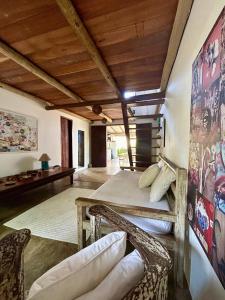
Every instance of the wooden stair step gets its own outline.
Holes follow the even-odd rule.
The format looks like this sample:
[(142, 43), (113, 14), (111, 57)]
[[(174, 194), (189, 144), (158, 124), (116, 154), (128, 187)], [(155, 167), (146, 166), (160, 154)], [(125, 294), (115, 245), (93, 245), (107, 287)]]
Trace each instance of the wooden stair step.
[(143, 163), (150, 164), (152, 162), (148, 161), (133, 161), (133, 163)]

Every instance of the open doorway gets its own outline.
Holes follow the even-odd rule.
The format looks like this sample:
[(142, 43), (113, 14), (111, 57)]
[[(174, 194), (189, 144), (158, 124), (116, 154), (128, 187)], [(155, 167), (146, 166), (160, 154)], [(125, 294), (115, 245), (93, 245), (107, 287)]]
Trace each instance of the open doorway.
[[(123, 125), (114, 125), (112, 126), (107, 126), (107, 166), (110, 167), (114, 167), (127, 166), (129, 165), (127, 148), (127, 144), (124, 127)], [(131, 143), (133, 143), (133, 140), (131, 140)]]
[(85, 165), (85, 161), (84, 156), (85, 156), (84, 139), (84, 131), (80, 130), (78, 130), (78, 167), (84, 167)]

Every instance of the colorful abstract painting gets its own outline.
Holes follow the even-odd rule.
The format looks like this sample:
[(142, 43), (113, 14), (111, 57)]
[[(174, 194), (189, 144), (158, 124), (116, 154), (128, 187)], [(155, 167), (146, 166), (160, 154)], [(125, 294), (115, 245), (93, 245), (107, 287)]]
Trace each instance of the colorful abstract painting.
[(13, 112), (2, 110), (0, 108), (0, 152), (16, 152), (33, 151), (37, 151), (38, 147), (38, 123), (36, 118), (20, 114)]
[(191, 225), (222, 284), (225, 288), (225, 10), (223, 10), (193, 64), (192, 71), (192, 86), (191, 109), (190, 140), (189, 168), (188, 181), (188, 218)]

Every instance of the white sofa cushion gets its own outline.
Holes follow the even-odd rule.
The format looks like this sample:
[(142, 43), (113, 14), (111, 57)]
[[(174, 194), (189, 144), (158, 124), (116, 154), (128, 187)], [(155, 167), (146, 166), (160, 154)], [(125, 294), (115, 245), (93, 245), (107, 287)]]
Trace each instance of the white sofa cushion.
[(158, 176), (157, 176), (150, 189), (150, 198), (149, 198), (152, 203), (160, 201), (165, 194), (169, 188), (172, 182), (173, 182), (176, 180), (176, 176), (172, 171), (170, 168), (165, 165), (166, 166), (163, 166)]
[(56, 300), (69, 299), (74, 299), (95, 288), (121, 259), (124, 256), (126, 248), (126, 232), (114, 232), (109, 234), (96, 242), (63, 261), (48, 271), (34, 282), (30, 290), (28, 298), (30, 300), (48, 300), (52, 299)]
[(120, 204), (120, 203), (140, 206), (147, 207), (149, 206), (149, 197), (150, 187), (141, 189), (138, 186), (138, 182), (142, 172), (133, 172), (124, 170), (119, 172), (113, 176), (95, 191), (90, 196), (90, 198), (114, 202)]
[(157, 176), (160, 172), (160, 166), (159, 168), (158, 164), (154, 164), (150, 166), (141, 174), (138, 184), (139, 188), (143, 188), (148, 187), (152, 184)]
[[(152, 233), (156, 234), (161, 235), (169, 234), (171, 232), (172, 228), (172, 223), (168, 221), (165, 221), (148, 218), (142, 217), (126, 214), (120, 214), (135, 225), (139, 227), (146, 232), (152, 234)], [(166, 203), (168, 203), (164, 200), (162, 200), (157, 203), (161, 203), (165, 204), (163, 206), (164, 208)]]
[(138, 251), (135, 250), (120, 261), (106, 277), (95, 289), (87, 293), (76, 299), (77, 300), (95, 300), (93, 299), (100, 300), (120, 300), (143, 278), (144, 274), (144, 263)]
[[(149, 199), (150, 188), (146, 188), (140, 189), (138, 186), (138, 182), (140, 177), (142, 173), (139, 172), (121, 171), (113, 176), (99, 188), (91, 194), (90, 198), (123, 204), (159, 209), (167, 211), (171, 210), (170, 209), (169, 204), (165, 196), (158, 202), (150, 202)], [(126, 214), (121, 214), (126, 218), (147, 232), (152, 233), (162, 234), (166, 234), (170, 232), (172, 227), (172, 223), (165, 221), (139, 217)]]

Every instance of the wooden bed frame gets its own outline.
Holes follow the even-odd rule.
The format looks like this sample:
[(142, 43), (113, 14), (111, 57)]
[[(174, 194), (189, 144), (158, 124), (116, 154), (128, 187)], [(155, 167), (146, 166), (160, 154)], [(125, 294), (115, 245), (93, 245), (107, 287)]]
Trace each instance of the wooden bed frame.
[[(87, 198), (78, 198), (74, 201), (77, 206), (77, 217), (78, 239), (78, 246), (80, 250), (85, 246), (86, 236), (86, 231), (91, 232), (91, 243), (101, 236), (101, 233), (105, 234), (112, 232), (112, 228), (106, 224), (96, 227), (95, 217), (91, 216), (90, 220), (86, 215), (86, 209), (94, 205), (106, 205), (119, 213), (124, 213), (132, 215), (165, 221), (169, 221), (173, 223), (173, 229), (172, 234), (162, 235), (151, 234), (161, 241), (168, 249), (173, 251), (174, 255), (174, 272), (175, 282), (181, 287), (183, 287), (184, 281), (184, 260), (186, 212), (187, 175), (187, 170), (179, 167), (166, 158), (160, 155), (160, 159), (176, 174), (176, 180), (171, 186), (166, 195), (170, 206), (170, 211), (166, 211), (162, 210), (143, 207), (124, 204), (120, 204), (106, 201)], [(122, 169), (140, 170), (140, 168), (131, 167), (123, 167)]]

